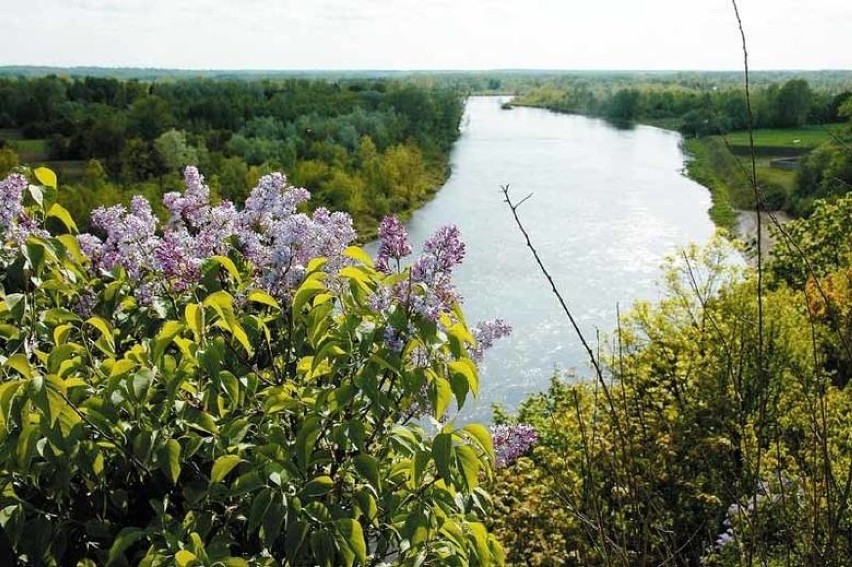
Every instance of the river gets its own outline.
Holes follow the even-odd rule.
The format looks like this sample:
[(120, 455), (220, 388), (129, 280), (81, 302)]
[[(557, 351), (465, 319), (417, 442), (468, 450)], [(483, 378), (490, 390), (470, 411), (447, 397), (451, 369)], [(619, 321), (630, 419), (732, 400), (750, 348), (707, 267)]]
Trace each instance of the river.
[(499, 188), (507, 183), (515, 199), (533, 195), (517, 210), (542, 258), (587, 338), (595, 345), (596, 333), (609, 334), (615, 328), (617, 305), (624, 311), (637, 299), (657, 300), (661, 293), (657, 285), (662, 259), (690, 242), (704, 243), (715, 230), (707, 212), (711, 201), (707, 190), (681, 174), (684, 160), (678, 133), (645, 126), (620, 131), (601, 120), (528, 108), (500, 109), (505, 97), (471, 97), (467, 104), (460, 137), (451, 155), (452, 174), (433, 200), (414, 214), (408, 225), (414, 251), (440, 225), (457, 224), (467, 245), (467, 256), (456, 277), (469, 323), (499, 316), (514, 326), (513, 334), (490, 350), (480, 368), (481, 388), (479, 399), (462, 413), (462, 419), (490, 420), (493, 402), (513, 410), (528, 394), (546, 389), (552, 376), (590, 376), (590, 369), (584, 351), (517, 229)]

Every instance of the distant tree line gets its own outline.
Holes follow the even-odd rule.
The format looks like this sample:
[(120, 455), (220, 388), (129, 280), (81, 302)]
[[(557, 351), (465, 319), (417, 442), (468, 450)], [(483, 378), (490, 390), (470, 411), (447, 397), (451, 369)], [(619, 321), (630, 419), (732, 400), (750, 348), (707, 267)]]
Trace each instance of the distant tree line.
[[(602, 116), (617, 124), (629, 125), (635, 122), (661, 123), (677, 129), (686, 135), (696, 137), (746, 129), (748, 125), (748, 111), (742, 91), (737, 85), (698, 85), (691, 87), (678, 83), (644, 84), (607, 89), (586, 81), (582, 81), (563, 85), (545, 84), (518, 98), (517, 103), (546, 107), (557, 111)], [(838, 110), (852, 95), (850, 90), (835, 92), (825, 89), (813, 89), (805, 79), (794, 78), (782, 83), (770, 83), (754, 91), (752, 97), (753, 125), (758, 128), (787, 128), (816, 123), (830, 123), (842, 120)]]
[(175, 184), (180, 169), (189, 164), (198, 165), (208, 174), (210, 184), (222, 198), (240, 201), (263, 173), (274, 170), (288, 171), (291, 181), (315, 191), (315, 204), (347, 209), (363, 227), (390, 212), (409, 211), (436, 187), (444, 177), (450, 144), (457, 138), (464, 98), (455, 90), (390, 80), (361, 79), (335, 82), (302, 79), (250, 80), (183, 79), (154, 82), (97, 77), (74, 78), (47, 76), (34, 78), (0, 77), (0, 129), (27, 139), (45, 139), (47, 161), (85, 161), (76, 183), (67, 186), (64, 204), (78, 217), (97, 204), (125, 200), (137, 192), (153, 198)]

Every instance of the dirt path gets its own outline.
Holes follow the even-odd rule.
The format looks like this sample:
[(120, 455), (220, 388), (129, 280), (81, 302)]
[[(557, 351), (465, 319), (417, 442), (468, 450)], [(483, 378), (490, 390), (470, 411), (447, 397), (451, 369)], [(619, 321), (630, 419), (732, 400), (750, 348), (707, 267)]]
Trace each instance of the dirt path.
[[(738, 217), (736, 231), (736, 235), (746, 246), (744, 254), (747, 261), (752, 266), (756, 266), (757, 216), (755, 211), (737, 211)], [(761, 212), (761, 229), (762, 235), (761, 240), (763, 257), (767, 258), (776, 242), (768, 227), (775, 225), (770, 216), (770, 212)], [(791, 219), (784, 211), (772, 211), (771, 213), (782, 225)]]

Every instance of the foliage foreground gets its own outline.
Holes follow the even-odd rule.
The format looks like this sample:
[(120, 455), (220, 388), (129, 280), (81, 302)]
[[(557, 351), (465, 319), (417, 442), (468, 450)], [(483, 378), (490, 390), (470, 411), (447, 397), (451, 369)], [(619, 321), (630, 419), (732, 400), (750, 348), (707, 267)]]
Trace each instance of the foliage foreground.
[(443, 418), (453, 402), (459, 409), (478, 389), (476, 356), (509, 329), (500, 321), (467, 327), (450, 276), (465, 252), (455, 227), (445, 227), (426, 243), (422, 255), (407, 268), (400, 260), (411, 251), (401, 224), (389, 217), (381, 227), (382, 246), (375, 263), (363, 250), (349, 245), (355, 235), (348, 215), (318, 209), (310, 216), (296, 208), (310, 196), (278, 175), (263, 177), (241, 210), (226, 202), (211, 206), (207, 187), (194, 167), (186, 170), (186, 191), (164, 196), (170, 219), (161, 226), (144, 199), (94, 212), (92, 222), (99, 234), (76, 234), (75, 222), (58, 203), (56, 175), (41, 167), (31, 179), (14, 173), (0, 183), (0, 364), (0, 549), (5, 561), (49, 565), (140, 564), (144, 565), (417, 564), (502, 564), (502, 548), (481, 522), (491, 503), (479, 480), (491, 476), (495, 455), (490, 433), (481, 425), (456, 426)]
[(506, 548), (507, 563), (515, 565), (772, 565), (846, 566), (852, 554), (852, 392), (849, 385), (852, 366), (852, 242), (849, 224), (852, 217), (852, 195), (833, 202), (818, 202), (812, 219), (791, 221), (767, 271), (760, 309), (755, 274), (726, 263), (727, 253), (721, 242), (705, 250), (687, 250), (669, 266), (665, 298), (656, 305), (639, 304), (621, 320), (600, 379), (568, 384), (555, 379), (549, 391), (532, 397), (522, 404), (517, 419), (535, 426), (539, 441), (530, 455), (499, 471), (489, 488), (496, 506), (491, 526)]

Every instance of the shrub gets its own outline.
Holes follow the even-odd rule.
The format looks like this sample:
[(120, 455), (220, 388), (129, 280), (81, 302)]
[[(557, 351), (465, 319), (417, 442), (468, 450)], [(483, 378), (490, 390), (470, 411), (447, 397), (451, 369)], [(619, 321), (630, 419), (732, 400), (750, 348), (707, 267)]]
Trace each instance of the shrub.
[[(720, 263), (727, 253), (715, 246), (705, 251), (689, 250), (667, 272), (665, 297), (657, 305), (639, 304), (621, 321), (601, 379), (567, 384), (556, 380), (546, 393), (530, 397), (521, 405), (516, 419), (536, 427), (539, 439), (530, 456), (497, 473), (489, 489), (496, 499), (491, 527), (506, 547), (508, 564), (568, 565), (747, 565), (845, 565), (852, 552), (850, 501), (852, 455), (848, 419), (852, 398), (843, 377), (848, 375), (849, 269), (823, 278), (820, 294), (813, 279), (804, 290), (780, 286), (763, 294), (763, 341), (760, 336), (755, 278)], [(844, 211), (823, 203), (827, 218)], [(824, 220), (825, 226), (837, 227), (844, 219)]]
[(421, 426), (426, 410), (436, 419), (478, 392), (478, 374), (470, 353), (477, 347), (452, 289), (451, 272), (464, 253), (455, 228), (442, 229), (411, 267), (403, 266), (405, 234), (393, 220), (386, 221), (382, 253), (376, 263), (361, 249), (348, 244), (355, 236), (348, 216), (319, 209), (310, 215), (297, 211), (308, 192), (288, 186), (282, 175), (264, 176), (240, 211), (229, 203), (209, 204), (209, 193), (197, 171), (187, 168), (185, 193), (169, 193), (163, 200), (172, 217), (161, 227), (145, 199), (95, 212), (91, 223), (100, 234), (72, 236), (76, 223), (56, 201), (56, 176), (38, 168), (34, 185), (17, 173), (2, 182), (0, 277), (0, 536), (9, 560), (46, 565), (103, 564), (184, 565), (373, 564), (388, 560), (401, 563), (486, 564), (501, 562), (502, 550), (481, 522), (490, 505), (479, 479), (490, 475), (494, 458), (491, 438), (483, 426), (441, 423), (434, 432)]

